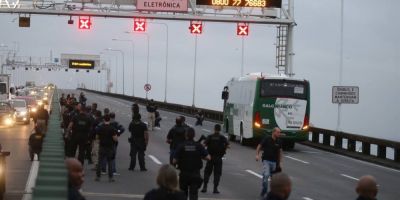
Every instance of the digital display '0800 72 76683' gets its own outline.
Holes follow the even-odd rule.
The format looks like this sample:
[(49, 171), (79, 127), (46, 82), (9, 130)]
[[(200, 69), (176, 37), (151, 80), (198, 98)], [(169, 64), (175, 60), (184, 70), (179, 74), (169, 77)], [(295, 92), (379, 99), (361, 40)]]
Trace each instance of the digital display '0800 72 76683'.
[(281, 8), (282, 2), (282, 0), (197, 0), (196, 3), (198, 5), (218, 6), (224, 6), (243, 7), (260, 7), (277, 8)]

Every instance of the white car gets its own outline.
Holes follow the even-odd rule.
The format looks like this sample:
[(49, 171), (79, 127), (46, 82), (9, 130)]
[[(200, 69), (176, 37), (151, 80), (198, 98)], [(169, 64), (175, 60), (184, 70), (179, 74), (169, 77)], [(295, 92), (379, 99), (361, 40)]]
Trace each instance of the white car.
[(18, 122), (22, 122), (25, 124), (29, 124), (30, 122), (30, 115), (28, 106), (25, 100), (21, 99), (12, 99), (11, 102), (12, 107), (16, 110), (15, 114), (17, 123)]

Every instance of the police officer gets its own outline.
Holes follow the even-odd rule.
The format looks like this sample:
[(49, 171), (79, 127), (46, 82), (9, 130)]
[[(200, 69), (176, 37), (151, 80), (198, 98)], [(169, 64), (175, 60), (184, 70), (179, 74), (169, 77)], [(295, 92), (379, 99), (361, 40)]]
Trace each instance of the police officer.
[(175, 126), (171, 128), (167, 135), (167, 143), (171, 144), (170, 145), (170, 164), (173, 165), (173, 159), (174, 153), (179, 145), (183, 143), (185, 140), (185, 134), (187, 129), (183, 126), (183, 120), (180, 116), (176, 118), (176, 125), (173, 125)]
[(144, 157), (149, 138), (148, 130), (146, 124), (141, 121), (141, 116), (140, 114), (136, 114), (135, 116), (134, 114), (132, 121), (129, 126), (129, 131), (131, 132), (131, 136), (129, 140), (131, 146), (130, 155), (131, 157), (129, 169), (131, 171), (133, 171), (136, 165), (136, 155), (138, 155), (139, 164), (140, 168), (140, 171), (147, 171), (146, 167), (145, 166), (145, 162)]
[(110, 124), (110, 117), (109, 115), (105, 115), (103, 119), (104, 119), (104, 123), (103, 123), (96, 128), (96, 133), (99, 138), (99, 153), (98, 166), (96, 170), (96, 177), (95, 181), (100, 181), (101, 173), (101, 167), (100, 167), (103, 160), (107, 160), (108, 170), (109, 182), (114, 182), (112, 165), (112, 161), (115, 157), (115, 143), (118, 139), (117, 132), (115, 128)]
[(186, 133), (186, 141), (178, 147), (174, 155), (174, 163), (177, 163), (180, 170), (179, 181), (180, 179), (180, 186), (181, 190), (185, 192), (186, 196), (189, 197), (189, 200), (198, 200), (198, 189), (200, 188), (202, 181), (200, 171), (203, 166), (202, 159), (206, 160), (210, 160), (210, 156), (209, 156), (207, 151), (201, 144), (197, 143), (193, 140), (195, 135), (195, 131), (193, 128), (189, 128)]
[(75, 157), (76, 151), (78, 147), (79, 149), (78, 159), (82, 164), (83, 166), (84, 162), (85, 156), (85, 151), (88, 143), (89, 135), (90, 132), (92, 127), (92, 119), (86, 114), (85, 110), (85, 106), (78, 104), (77, 109), (79, 112), (79, 114), (75, 115), (72, 119), (68, 127), (69, 130), (71, 130), (70, 135), (71, 133), (70, 140), (70, 145), (71, 149), (69, 150), (68, 157)]
[(40, 156), (40, 154), (42, 150), (42, 148), (43, 140), (44, 136), (40, 127), (36, 126), (35, 129), (34, 133), (29, 137), (29, 152), (31, 161), (33, 161), (34, 157), (34, 154), (37, 154), (39, 160)]
[(214, 134), (208, 136), (204, 142), (204, 146), (206, 146), (209, 153), (211, 157), (211, 160), (207, 161), (206, 166), (204, 172), (204, 180), (203, 187), (201, 191), (203, 193), (207, 192), (207, 185), (211, 174), (214, 170), (214, 188), (213, 192), (214, 194), (218, 194), (219, 193), (218, 188), (219, 183), (221, 175), (222, 175), (222, 158), (226, 152), (226, 149), (229, 147), (229, 143), (225, 137), (220, 134), (221, 129), (221, 125), (219, 124), (215, 124), (214, 129)]
[(150, 131), (152, 131), (154, 127), (155, 119), (155, 112), (157, 109), (156, 105), (155, 104), (153, 99), (151, 99), (148, 103), (146, 107), (148, 114), (148, 126)]
[[(120, 135), (124, 133), (125, 129), (122, 124), (121, 124), (117, 121), (115, 119), (116, 116), (114, 112), (111, 112), (110, 115), (110, 122), (111, 126), (113, 126), (117, 131), (117, 136), (120, 137)], [(112, 162), (113, 171), (114, 175), (119, 175), (116, 170), (116, 164), (115, 157)], [(115, 144), (115, 154), (117, 153), (118, 141)]]
[(44, 107), (44, 105), (40, 105), (35, 116), (36, 116), (36, 120), (34, 120), (36, 124), (36, 126), (40, 127), (44, 134), (47, 130), (46, 126), (47, 128), (49, 118), (49, 114), (47, 110)]

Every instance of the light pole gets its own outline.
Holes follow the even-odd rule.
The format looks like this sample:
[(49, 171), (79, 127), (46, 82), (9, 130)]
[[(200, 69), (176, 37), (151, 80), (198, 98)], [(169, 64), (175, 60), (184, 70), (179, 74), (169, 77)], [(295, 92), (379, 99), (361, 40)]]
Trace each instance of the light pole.
[[(115, 70), (116, 68), (115, 73), (115, 92), (117, 95), (118, 91), (118, 58), (119, 57), (115, 56)], [(111, 62), (110, 58), (109, 61), (110, 66), (112, 65)], [(110, 68), (108, 73), (112, 72), (111, 71), (111, 68)], [(105, 54), (105, 52), (101, 52), (100, 54)], [(110, 75), (111, 74), (107, 75), (110, 76)], [(111, 92), (111, 90), (108, 91)]]
[[(340, 31), (340, 56), (339, 75), (339, 86), (342, 86), (342, 82), (343, 66), (343, 56), (344, 35), (344, 0), (341, 0), (341, 12)], [(341, 103), (338, 103), (338, 113), (337, 122), (337, 126), (336, 130), (339, 131), (340, 131), (341, 118)]]
[[(150, 53), (149, 55), (150, 50), (150, 46), (149, 39), (150, 41), (149, 36), (150, 38), (149, 34), (145, 33), (140, 33), (146, 36), (147, 40), (147, 64), (146, 79), (146, 84), (150, 83), (149, 82), (149, 61)], [(148, 97), (148, 91), (146, 91), (146, 100)], [(125, 33), (131, 34), (133, 32), (126, 31)]]
[(169, 50), (168, 46), (169, 42), (169, 36), (168, 25), (165, 23), (155, 22), (151, 22), (149, 23), (164, 25), (164, 26), (166, 30), (166, 56), (165, 60), (166, 58), (165, 67), (165, 82), (164, 86), (165, 84), (164, 95), (164, 102), (167, 102), (167, 88), (168, 80), (167, 82), (168, 78), (168, 54)]
[(241, 77), (243, 77), (244, 73), (244, 36), (243, 35), (241, 39), (242, 39), (241, 43), (242, 47), (241, 58)]
[(125, 83), (124, 79), (125, 75), (124, 74), (125, 70), (123, 69), (125, 69), (124, 62), (124, 52), (121, 50), (114, 49), (108, 48), (104, 50), (119, 52), (121, 53), (122, 57), (123, 73), (123, 78), (122, 76), (123, 82), (123, 89), (122, 94), (125, 95), (125, 92), (124, 81)]
[(135, 71), (135, 67), (134, 63), (135, 59), (134, 60), (135, 50), (135, 45), (133, 40), (117, 39), (115, 39), (115, 38), (111, 40), (115, 41), (130, 42), (131, 42), (132, 46), (132, 74), (133, 72), (132, 77), (133, 80), (132, 85), (132, 96), (136, 96), (134, 94), (134, 88), (135, 84), (134, 86), (135, 78), (134, 79)]
[(196, 75), (197, 59), (197, 45), (198, 37), (196, 33), (195, 38), (195, 48), (194, 63), (194, 69), (193, 84), (193, 94), (192, 105), (194, 108), (195, 104), (195, 96), (196, 80)]

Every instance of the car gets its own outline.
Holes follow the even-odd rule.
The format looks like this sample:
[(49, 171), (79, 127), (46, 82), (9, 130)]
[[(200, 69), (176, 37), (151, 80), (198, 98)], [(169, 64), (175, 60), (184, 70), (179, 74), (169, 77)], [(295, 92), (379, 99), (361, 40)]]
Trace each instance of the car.
[(30, 117), (28, 105), (26, 101), (27, 100), (19, 99), (12, 99), (10, 102), (12, 106), (15, 110), (15, 116), (16, 122), (22, 122), (25, 124), (29, 124), (30, 122)]
[(35, 115), (38, 108), (37, 102), (35, 98), (31, 96), (18, 96), (13, 99), (18, 99), (25, 100), (28, 106), (29, 112), (29, 114), (30, 118), (34, 118)]
[(10, 127), (14, 125), (15, 123), (15, 110), (11, 105), (9, 102), (2, 102), (4, 101), (0, 102), (0, 125), (2, 125)]

